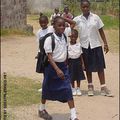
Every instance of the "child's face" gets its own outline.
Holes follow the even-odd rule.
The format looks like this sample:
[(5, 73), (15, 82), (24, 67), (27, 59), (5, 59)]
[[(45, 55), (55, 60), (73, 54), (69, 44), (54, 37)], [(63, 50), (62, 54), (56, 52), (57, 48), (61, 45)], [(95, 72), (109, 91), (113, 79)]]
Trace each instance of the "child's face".
[(72, 43), (76, 43), (78, 36), (79, 35), (74, 33), (76, 32), (72, 32), (70, 36), (70, 39)]
[(65, 13), (67, 14), (69, 12), (69, 8), (66, 7), (64, 10)]
[(87, 2), (83, 2), (81, 6), (81, 9), (84, 15), (88, 14), (90, 10), (90, 4)]
[(42, 28), (42, 29), (46, 29), (48, 24), (48, 21), (46, 19), (42, 18), (41, 18), (39, 22), (39, 23)]
[(58, 14), (59, 13), (59, 9), (55, 9), (55, 13)]
[(55, 32), (60, 34), (64, 33), (65, 27), (65, 21), (62, 19), (58, 19), (54, 25)]

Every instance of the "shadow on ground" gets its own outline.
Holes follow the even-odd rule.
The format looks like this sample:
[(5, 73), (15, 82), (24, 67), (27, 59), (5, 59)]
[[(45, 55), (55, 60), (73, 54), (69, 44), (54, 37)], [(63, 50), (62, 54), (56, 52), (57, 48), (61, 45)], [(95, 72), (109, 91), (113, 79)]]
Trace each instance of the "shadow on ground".
[(69, 120), (70, 116), (70, 114), (69, 113), (65, 114), (61, 114), (55, 113), (53, 115), (52, 113), (53, 120)]
[[(87, 96), (88, 95), (88, 91), (86, 90), (81, 90), (82, 94), (82, 96)], [(100, 91), (98, 90), (94, 90), (94, 96), (99, 96), (100, 95)]]

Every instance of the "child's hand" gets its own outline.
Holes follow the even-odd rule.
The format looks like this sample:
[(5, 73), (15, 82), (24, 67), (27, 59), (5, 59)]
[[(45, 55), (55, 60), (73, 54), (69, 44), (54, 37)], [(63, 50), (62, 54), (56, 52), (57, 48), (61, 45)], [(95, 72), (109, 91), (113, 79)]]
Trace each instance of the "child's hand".
[(56, 70), (58, 77), (60, 77), (63, 81), (65, 78), (64, 73), (59, 69)]
[(104, 44), (104, 49), (105, 55), (109, 50), (108, 45), (106, 44)]

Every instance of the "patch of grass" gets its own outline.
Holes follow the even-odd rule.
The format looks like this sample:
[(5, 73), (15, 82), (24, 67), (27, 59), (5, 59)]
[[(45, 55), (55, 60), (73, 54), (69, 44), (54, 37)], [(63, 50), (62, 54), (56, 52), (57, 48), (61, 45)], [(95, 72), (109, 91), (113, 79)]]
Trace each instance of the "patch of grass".
[(27, 17), (28, 20), (39, 20), (39, 16), (40, 17), (38, 13), (37, 15), (35, 14), (28, 14)]
[[(17, 106), (29, 105), (39, 103), (40, 99), (40, 92), (38, 92), (38, 88), (39, 90), (41, 86), (40, 84), (41, 83), (36, 80), (34, 80), (24, 77), (19, 77), (7, 76), (7, 105), (12, 107)], [(3, 86), (3, 79), (2, 81), (2, 88)], [(3, 89), (2, 91), (2, 97), (3, 95)]]
[(15, 29), (1, 29), (1, 36), (15, 35), (21, 35), (30, 36), (34, 35), (34, 34), (27, 31)]
[(102, 20), (105, 25), (104, 28), (107, 29), (111, 29), (109, 28), (114, 29), (119, 29), (119, 19), (116, 17), (104, 15), (103, 15), (101, 16), (100, 16)]
[(111, 29), (109, 30), (105, 30), (106, 37), (109, 45), (110, 52), (120, 53), (119, 52), (119, 30), (115, 30)]

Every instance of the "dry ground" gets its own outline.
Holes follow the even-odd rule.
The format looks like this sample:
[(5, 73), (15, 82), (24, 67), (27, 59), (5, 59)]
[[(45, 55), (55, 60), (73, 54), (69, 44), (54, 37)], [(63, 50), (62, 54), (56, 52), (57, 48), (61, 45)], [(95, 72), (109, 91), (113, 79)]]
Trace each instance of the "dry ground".
[[(100, 91), (100, 87), (98, 79), (97, 74), (93, 74), (94, 83), (95, 87), (95, 93), (96, 93), (94, 97), (89, 97), (86, 95), (87, 89), (87, 81), (83, 81), (81, 84), (81, 89), (83, 92), (83, 96), (78, 97), (74, 97), (75, 99), (75, 103), (79, 119), (82, 120), (118, 120), (119, 118), (119, 67), (119, 54), (117, 53), (113, 53), (109, 52), (109, 53), (105, 55), (107, 69), (105, 70), (106, 74), (106, 83), (111, 90), (115, 97), (112, 98), (100, 96), (99, 89)], [(35, 79), (40, 79), (42, 82), (42, 75), (35, 73), (35, 65), (36, 61), (34, 58), (37, 52), (36, 38), (34, 36), (30, 37), (8, 36), (10, 37), (3, 37), (1, 43), (1, 73), (6, 72), (11, 75), (16, 76), (22, 76), (29, 77)], [(38, 105), (32, 105), (30, 106), (25, 106), (17, 107), (12, 109), (12, 113), (16, 115), (16, 120), (42, 120), (38, 117), (37, 113)], [(55, 120), (68, 120), (69, 114), (69, 109), (67, 104), (63, 104), (58, 102), (48, 102), (47, 105), (48, 110), (52, 115), (54, 119)]]

